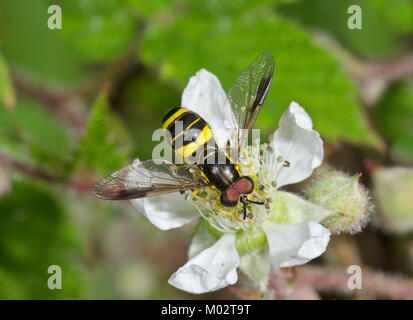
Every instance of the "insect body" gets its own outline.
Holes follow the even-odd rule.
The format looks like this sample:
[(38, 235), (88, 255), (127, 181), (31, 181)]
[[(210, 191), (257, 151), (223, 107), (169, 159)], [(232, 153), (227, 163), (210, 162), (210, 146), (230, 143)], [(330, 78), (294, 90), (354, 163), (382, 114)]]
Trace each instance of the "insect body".
[(165, 134), (176, 154), (182, 157), (186, 163), (200, 163), (207, 155), (208, 151), (215, 152), (216, 147), (211, 128), (198, 114), (182, 107), (176, 107), (169, 111), (165, 116), (163, 120), (163, 127)]
[(238, 78), (228, 93), (228, 97), (236, 123), (233, 129), (237, 131), (235, 141), (228, 141), (225, 150), (218, 147), (211, 129), (208, 123), (196, 113), (181, 107), (175, 108), (168, 112), (163, 121), (163, 127), (171, 145), (177, 155), (183, 158), (183, 165), (175, 165), (167, 161), (157, 160), (138, 161), (117, 171), (110, 175), (98, 181), (92, 188), (92, 193), (99, 198), (110, 200), (127, 200), (160, 195), (172, 192), (183, 192), (187, 190), (201, 190), (205, 188), (211, 188), (219, 194), (219, 203), (225, 207), (236, 207), (240, 201), (243, 205), (245, 220), (247, 203), (265, 204), (249, 200), (248, 195), (254, 191), (254, 182), (250, 177), (242, 175), (236, 163), (230, 159), (229, 154), (239, 155), (248, 138), (248, 132), (253, 126), (265, 99), (271, 82), (274, 70), (274, 61), (270, 52), (264, 52), (258, 56)]
[(201, 171), (206, 184), (217, 189), (221, 193), (220, 200), (221, 204), (226, 207), (233, 207), (238, 204), (239, 198), (245, 204), (250, 201), (245, 195), (253, 192), (254, 188), (254, 184), (251, 178), (246, 176), (242, 176), (237, 166), (232, 162), (228, 153), (220, 150), (215, 142), (210, 126), (196, 113), (182, 107), (178, 107), (169, 111), (164, 118), (163, 123), (163, 127), (174, 151), (181, 156), (187, 164), (195, 164)]

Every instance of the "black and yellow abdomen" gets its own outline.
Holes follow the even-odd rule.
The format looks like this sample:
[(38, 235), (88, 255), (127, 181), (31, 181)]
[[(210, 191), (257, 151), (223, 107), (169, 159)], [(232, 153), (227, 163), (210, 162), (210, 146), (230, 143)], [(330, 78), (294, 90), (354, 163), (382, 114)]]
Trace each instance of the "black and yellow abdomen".
[(216, 144), (210, 127), (206, 121), (202, 119), (199, 115), (185, 108), (178, 107), (169, 111), (163, 119), (163, 128), (170, 143), (173, 149), (178, 155), (183, 157), (184, 163), (195, 164), (199, 167), (210, 186), (213, 186), (220, 191), (225, 191), (228, 187), (241, 178), (237, 165), (233, 164), (228, 154), (220, 150)]
[(209, 125), (197, 114), (185, 108), (178, 107), (169, 111), (164, 118), (163, 123), (163, 129), (168, 132), (167, 136), (169, 137), (172, 147), (177, 154), (183, 158), (185, 162), (193, 163), (195, 158), (199, 162), (207, 155), (208, 151), (215, 152), (216, 148), (211, 129)]

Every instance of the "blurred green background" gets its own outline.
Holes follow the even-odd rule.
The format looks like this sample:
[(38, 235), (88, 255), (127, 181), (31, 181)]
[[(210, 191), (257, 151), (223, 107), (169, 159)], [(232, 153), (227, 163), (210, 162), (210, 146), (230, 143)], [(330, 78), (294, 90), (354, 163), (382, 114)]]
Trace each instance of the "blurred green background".
[[(280, 0), (198, 0), (54, 0), (0, 0), (0, 299), (144, 299), (237, 298), (241, 295), (231, 288), (203, 296), (194, 296), (179, 291), (167, 284), (168, 277), (184, 263), (194, 225), (167, 232), (159, 231), (126, 202), (111, 203), (95, 199), (89, 192), (90, 185), (97, 179), (129, 163), (133, 158), (149, 159), (155, 144), (151, 139), (153, 130), (160, 127), (163, 114), (170, 108), (179, 105), (181, 93), (189, 78), (200, 68), (205, 68), (218, 76), (227, 92), (238, 75), (261, 51), (270, 50), (275, 58), (275, 75), (268, 97), (256, 124), (265, 136), (277, 128), (279, 118), (292, 99), (302, 105), (312, 117), (315, 128), (325, 140), (326, 168), (337, 168), (353, 174), (363, 172), (362, 182), (371, 189), (376, 211), (368, 228), (357, 236), (335, 236), (320, 263), (342, 270), (352, 262), (407, 278), (413, 275), (413, 206), (411, 194), (413, 183), (413, 2), (406, 0), (337, 1), (319, 0), (286, 1)], [(47, 268), (55, 263), (63, 269), (63, 290), (49, 290)], [(51, 30), (47, 27), (48, 7), (57, 3), (62, 9), (62, 30)], [(362, 30), (350, 30), (347, 25), (349, 5), (358, 4), (362, 10)], [(337, 292), (320, 292), (322, 298), (342, 297)]]

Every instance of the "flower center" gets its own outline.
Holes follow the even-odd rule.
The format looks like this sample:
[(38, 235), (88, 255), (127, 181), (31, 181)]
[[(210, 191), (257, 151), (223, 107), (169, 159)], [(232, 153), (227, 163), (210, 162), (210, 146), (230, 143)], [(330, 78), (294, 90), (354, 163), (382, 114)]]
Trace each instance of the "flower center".
[(240, 230), (247, 230), (261, 225), (265, 218), (271, 214), (270, 205), (274, 198), (277, 187), (277, 177), (280, 171), (289, 166), (289, 162), (279, 157), (276, 160), (273, 149), (267, 144), (260, 145), (256, 142), (254, 145), (246, 147), (240, 154), (237, 165), (242, 176), (248, 176), (254, 181), (254, 191), (250, 194), (245, 196), (244, 201), (239, 201), (238, 205), (231, 208), (223, 206), (220, 202), (220, 192), (213, 188), (207, 187), (197, 194), (197, 197), (192, 197), (188, 195), (187, 199), (194, 202), (199, 211), (200, 215), (212, 225), (216, 229), (223, 232), (236, 232)]

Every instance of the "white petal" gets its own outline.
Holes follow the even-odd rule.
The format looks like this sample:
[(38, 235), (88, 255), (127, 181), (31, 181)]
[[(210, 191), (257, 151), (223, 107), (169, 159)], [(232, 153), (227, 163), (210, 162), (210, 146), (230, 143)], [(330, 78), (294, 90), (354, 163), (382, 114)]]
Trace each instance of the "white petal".
[(183, 198), (184, 197), (177, 192), (158, 196), (139, 199), (131, 200), (132, 204), (153, 224), (158, 228), (162, 230), (168, 230), (174, 228), (180, 227), (190, 222), (195, 219), (200, 217), (196, 208), (188, 201)]
[[(311, 119), (304, 109), (296, 103), (292, 102), (289, 107), (282, 116), (279, 122), (279, 128), (275, 131), (271, 145), (273, 147), (275, 157), (271, 169), (276, 175), (276, 180), (278, 188), (285, 185), (299, 182), (307, 178), (312, 174), (313, 170), (321, 164), (323, 159), (323, 143), (318, 132), (312, 129), (312, 123)], [(290, 163), (289, 167), (283, 167), (285, 159)], [(283, 160), (281, 162), (277, 161), (278, 157)]]
[(177, 288), (188, 292), (197, 294), (214, 291), (235, 283), (238, 279), (236, 269), (240, 263), (240, 259), (235, 244), (235, 233), (225, 233), (214, 245), (206, 249), (190, 260), (170, 277), (168, 282)]
[(216, 141), (219, 147), (224, 148), (225, 144), (230, 138), (234, 128), (236, 128), (234, 117), (226, 94), (221, 85), (220, 81), (215, 75), (204, 69), (202, 69), (197, 72), (195, 76), (191, 77), (188, 84), (184, 90), (182, 97), (181, 106), (195, 112), (199, 115), (210, 125)]
[(270, 262), (268, 248), (267, 246), (263, 246), (263, 247), (253, 250), (241, 255), (241, 260), (240, 269), (258, 286), (260, 293), (264, 293), (267, 287), (271, 268), (271, 264)]
[(201, 252), (215, 244), (217, 240), (220, 236), (217, 235), (220, 233), (216, 229), (217, 234), (212, 234), (210, 230), (213, 228), (209, 224), (205, 219), (201, 219), (198, 224), (196, 228), (195, 232), (188, 250), (188, 258), (191, 259), (193, 258)]
[(290, 225), (280, 225), (269, 221), (265, 221), (262, 226), (263, 229), (266, 234), (269, 246), (270, 258), (273, 267), (277, 270), (281, 267), (287, 267), (304, 264), (322, 254), (326, 248), (330, 238), (330, 232), (319, 224), (311, 221)]

